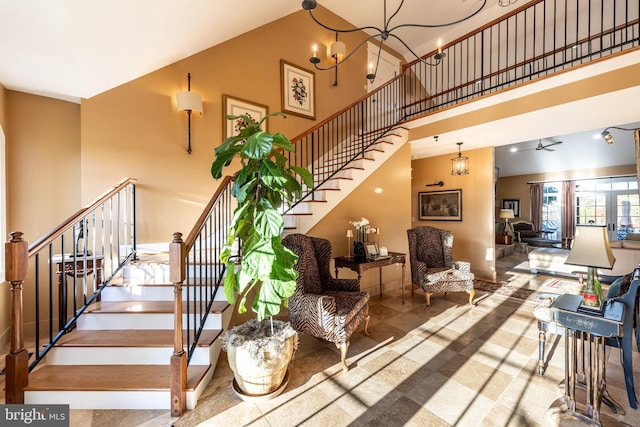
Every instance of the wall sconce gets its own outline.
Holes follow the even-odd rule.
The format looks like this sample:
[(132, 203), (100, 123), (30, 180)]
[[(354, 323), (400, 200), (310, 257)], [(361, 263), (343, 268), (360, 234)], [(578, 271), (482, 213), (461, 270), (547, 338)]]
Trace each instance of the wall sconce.
[(196, 111), (203, 115), (203, 109), (201, 96), (199, 94), (190, 91), (190, 84), (191, 76), (189, 72), (187, 76), (188, 80), (188, 91), (181, 91), (176, 94), (177, 107), (178, 111), (187, 111), (188, 119), (188, 146), (187, 151), (190, 155), (192, 151), (191, 146), (191, 115), (192, 111)]
[(335, 69), (335, 80), (333, 86), (338, 86), (338, 69), (337, 65), (343, 60), (346, 54), (346, 47), (345, 43), (338, 40), (338, 32), (335, 33), (336, 41), (330, 45), (330, 55), (335, 61), (336, 66)]
[(462, 141), (457, 143), (459, 151), (457, 156), (451, 159), (452, 166), (451, 175), (464, 175), (469, 174), (469, 163), (468, 165), (469, 158), (461, 154), (461, 149)]
[(431, 184), (427, 184), (424, 186), (429, 187), (436, 186), (440, 187), (444, 186), (444, 182), (442, 180), (440, 181), (433, 181), (435, 182)]

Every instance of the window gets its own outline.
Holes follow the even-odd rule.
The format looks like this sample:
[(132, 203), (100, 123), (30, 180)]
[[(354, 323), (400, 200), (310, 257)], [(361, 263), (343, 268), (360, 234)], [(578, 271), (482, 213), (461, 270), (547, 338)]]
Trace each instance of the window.
[(640, 228), (640, 204), (637, 181), (634, 176), (576, 181), (576, 225), (591, 224), (605, 225), (609, 232), (609, 240), (626, 239), (626, 233)]
[(542, 215), (542, 231), (550, 232), (548, 237), (552, 239), (558, 239), (558, 236), (561, 231), (560, 220), (561, 222), (559, 191), (559, 183), (555, 182), (544, 183), (543, 192)]

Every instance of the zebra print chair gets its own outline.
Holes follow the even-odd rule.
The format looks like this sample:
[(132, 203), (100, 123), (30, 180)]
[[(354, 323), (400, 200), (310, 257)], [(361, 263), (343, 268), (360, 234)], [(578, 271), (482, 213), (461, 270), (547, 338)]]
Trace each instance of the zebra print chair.
[(368, 305), (369, 297), (368, 292), (360, 291), (359, 279), (335, 279), (330, 275), (331, 244), (327, 239), (311, 237), (301, 234), (290, 234), (283, 239), (283, 245), (298, 255), (298, 261), (294, 268), (299, 272), (295, 293), (289, 298), (288, 309), (290, 323), (296, 331), (314, 336), (334, 343), (340, 349), (343, 372), (348, 370), (346, 358), (350, 337), (362, 321), (365, 320), (364, 331), (368, 336), (369, 309)]
[(469, 295), (469, 304), (473, 305), (473, 300), (475, 293), (473, 286), (474, 274), (470, 272), (470, 263), (462, 261), (454, 261), (452, 255), (453, 235), (450, 231), (428, 226), (418, 226), (407, 230), (410, 256), (412, 285), (411, 292), (413, 297), (413, 285), (420, 287), (425, 292), (426, 306), (430, 308), (431, 296), (434, 292), (457, 292), (466, 291)]

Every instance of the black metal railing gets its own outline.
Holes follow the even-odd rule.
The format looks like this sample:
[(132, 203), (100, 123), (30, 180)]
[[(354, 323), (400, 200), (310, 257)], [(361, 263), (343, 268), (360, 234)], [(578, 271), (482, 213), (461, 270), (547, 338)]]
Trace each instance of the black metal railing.
[(181, 233), (174, 233), (173, 243), (178, 251), (170, 250), (170, 272), (171, 280), (176, 288), (175, 294), (181, 293), (181, 300), (185, 303), (180, 305), (176, 299), (176, 307), (180, 306), (183, 315), (179, 320), (186, 319), (181, 328), (175, 327), (176, 340), (185, 336), (186, 342), (178, 348), (186, 348), (187, 354), (187, 361), (189, 361), (194, 351), (223, 281), (225, 265), (218, 260), (226, 242), (227, 230), (232, 218), (235, 202), (231, 195), (231, 188), (232, 178), (226, 176), (184, 242)]
[[(292, 140), (297, 150), (288, 157), (291, 165), (308, 168), (314, 175), (314, 188), (305, 190), (301, 200), (313, 200), (315, 191), (325, 186), (354, 160), (366, 157), (385, 134), (406, 122), (525, 83), (638, 47), (640, 43), (639, 16), (640, 0), (537, 0), (528, 3), (508, 14), (444, 46), (442, 50), (446, 55), (438, 66), (430, 66), (421, 61), (415, 61), (403, 67), (401, 75)], [(436, 51), (427, 54), (424, 58), (432, 58)]]
[(28, 251), (28, 264), (29, 278), (24, 285), (24, 299), (29, 305), (23, 309), (25, 336), (34, 337), (34, 359), (29, 366), (29, 371), (33, 370), (58, 340), (69, 330), (73, 328), (78, 318), (90, 304), (98, 299), (102, 290), (129, 260), (135, 256), (136, 239), (135, 208), (135, 180), (129, 178), (118, 183), (115, 187), (98, 198), (49, 233), (30, 245)]
[[(404, 106), (404, 120), (418, 117), (559, 72), (637, 47), (640, 41), (638, 18), (639, 0), (537, 0), (522, 6), (511, 14), (497, 20), (443, 47), (442, 51), (446, 54), (440, 65), (433, 67), (417, 60), (407, 65), (403, 73), (408, 101)], [(433, 56), (436, 52), (430, 52), (425, 58)]]

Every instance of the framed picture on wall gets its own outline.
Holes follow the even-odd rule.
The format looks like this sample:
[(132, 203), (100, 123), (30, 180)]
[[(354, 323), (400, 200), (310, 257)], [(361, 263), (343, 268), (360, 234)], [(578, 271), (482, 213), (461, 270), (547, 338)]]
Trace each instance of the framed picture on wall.
[(502, 209), (512, 209), (515, 217), (519, 217), (520, 211), (520, 200), (518, 199), (503, 199), (502, 204)]
[(428, 192), (420, 192), (418, 201), (419, 213), (419, 219), (425, 221), (462, 221), (462, 189)]
[[(226, 119), (228, 115), (236, 116), (247, 115), (257, 122), (263, 119), (268, 113), (268, 106), (249, 101), (223, 94), (223, 139), (225, 139), (239, 134), (239, 132), (243, 125), (242, 119), (230, 120)], [(262, 124), (262, 128), (267, 131), (267, 120)]]
[(287, 114), (295, 115), (315, 120), (315, 73), (292, 64), (284, 60), (281, 60), (281, 83), (282, 111)]

